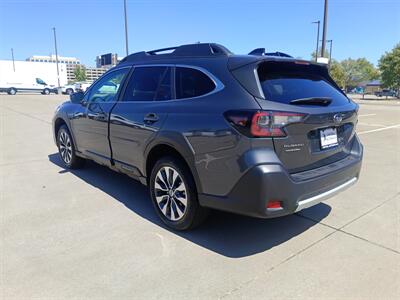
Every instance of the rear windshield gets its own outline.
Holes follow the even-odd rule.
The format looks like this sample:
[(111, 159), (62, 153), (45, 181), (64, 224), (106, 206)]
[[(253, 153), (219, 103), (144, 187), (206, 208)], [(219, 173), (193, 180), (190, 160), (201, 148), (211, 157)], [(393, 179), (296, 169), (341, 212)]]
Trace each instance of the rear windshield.
[(348, 104), (349, 100), (338, 90), (327, 81), (324, 77), (313, 70), (304, 66), (284, 67), (280, 68), (276, 66), (265, 64), (258, 67), (258, 74), (261, 86), (266, 100), (288, 104), (291, 100), (306, 98), (316, 98), (320, 97), (332, 99), (331, 106), (336, 106)]

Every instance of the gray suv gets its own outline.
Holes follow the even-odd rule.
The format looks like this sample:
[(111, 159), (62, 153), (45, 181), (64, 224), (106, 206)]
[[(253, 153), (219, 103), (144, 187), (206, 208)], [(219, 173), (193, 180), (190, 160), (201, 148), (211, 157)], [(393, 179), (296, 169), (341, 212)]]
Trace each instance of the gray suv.
[(84, 93), (80, 92), (72, 95), (69, 101), (59, 106), (53, 120), (54, 138), (63, 162), (67, 168), (80, 168), (87, 158), (135, 178), (148, 187), (155, 210), (163, 222), (173, 229), (184, 230), (195, 227), (205, 218), (210, 208), (256, 217), (269, 218), (291, 214), (316, 204), (354, 184), (360, 175), (363, 148), (355, 132), (358, 106), (345, 95), (329, 75), (326, 66), (311, 62), (292, 58), (284, 53), (266, 53), (258, 49), (247, 55), (235, 55), (221, 45), (212, 43), (195, 44), (131, 54), (100, 78)]

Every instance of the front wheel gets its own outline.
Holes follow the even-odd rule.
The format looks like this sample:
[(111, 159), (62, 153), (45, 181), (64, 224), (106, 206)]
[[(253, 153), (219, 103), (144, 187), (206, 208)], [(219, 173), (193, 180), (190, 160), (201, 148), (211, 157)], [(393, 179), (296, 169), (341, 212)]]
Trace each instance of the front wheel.
[(50, 90), (46, 88), (45, 88), (42, 93), (45, 95), (49, 95), (50, 94)]
[(191, 229), (197, 226), (204, 220), (207, 215), (207, 210), (199, 205), (197, 195), (197, 190), (191, 173), (187, 166), (178, 159), (171, 157), (165, 157), (156, 162), (151, 173), (149, 188), (153, 204), (158, 215), (165, 224), (175, 230), (186, 230)]
[(57, 144), (59, 152), (60, 157), (62, 160), (66, 168), (71, 169), (77, 169), (83, 166), (85, 159), (76, 156), (75, 147), (70, 133), (66, 125), (62, 125), (58, 131), (57, 138)]
[(8, 91), (8, 94), (11, 95), (15, 95), (17, 92), (18, 91), (14, 88), (10, 88)]

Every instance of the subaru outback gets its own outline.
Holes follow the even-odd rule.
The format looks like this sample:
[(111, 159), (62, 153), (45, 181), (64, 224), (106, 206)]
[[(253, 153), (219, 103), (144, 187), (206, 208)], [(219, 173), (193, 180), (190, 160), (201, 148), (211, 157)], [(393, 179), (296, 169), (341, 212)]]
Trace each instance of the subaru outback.
[(147, 186), (156, 212), (165, 224), (176, 230), (185, 230), (195, 227), (204, 220), (210, 208), (261, 218), (271, 218), (291, 214), (314, 205), (344, 190), (356, 182), (360, 173), (363, 149), (355, 131), (359, 106), (348, 98), (331, 78), (325, 65), (293, 58), (283, 52), (265, 53), (264, 49), (257, 49), (248, 55), (235, 55), (222, 45), (211, 43), (200, 43), (131, 54), (97, 80), (85, 93), (79, 92), (57, 108), (53, 121), (54, 138), (61, 158), (67, 168), (79, 168), (88, 159), (130, 176)]

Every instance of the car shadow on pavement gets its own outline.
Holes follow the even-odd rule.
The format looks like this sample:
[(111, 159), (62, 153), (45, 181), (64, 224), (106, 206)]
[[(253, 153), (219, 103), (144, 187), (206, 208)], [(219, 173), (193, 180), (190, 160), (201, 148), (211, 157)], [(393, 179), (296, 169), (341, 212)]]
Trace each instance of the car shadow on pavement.
[[(331, 207), (323, 203), (308, 209), (307, 218), (300, 215), (294, 215), (273, 219), (260, 219), (242, 216), (213, 210), (207, 220), (197, 229), (186, 232), (179, 232), (168, 229), (159, 219), (154, 210), (146, 187), (127, 176), (116, 172), (92, 162), (88, 162), (82, 170), (63, 170), (59, 173), (69, 172), (102, 191), (123, 204), (130, 210), (154, 224), (172, 232), (194, 243), (224, 256), (232, 258), (244, 257), (263, 252), (281, 244), (306, 231), (323, 219), (330, 213)], [(50, 162), (62, 168), (63, 164), (57, 153), (48, 155)]]

